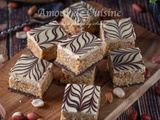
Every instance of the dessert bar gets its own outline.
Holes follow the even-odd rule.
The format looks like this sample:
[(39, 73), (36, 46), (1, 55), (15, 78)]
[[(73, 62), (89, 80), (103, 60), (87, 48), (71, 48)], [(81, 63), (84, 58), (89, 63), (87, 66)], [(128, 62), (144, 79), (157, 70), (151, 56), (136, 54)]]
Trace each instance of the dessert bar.
[(100, 30), (98, 29), (99, 27), (100, 18), (99, 15), (99, 11), (85, 2), (83, 1), (79, 1), (81, 2), (78, 2), (70, 6), (63, 10), (63, 17), (64, 17), (61, 22), (61, 26), (62, 24), (63, 26), (67, 31), (73, 35), (82, 31), (87, 31), (91, 33), (95, 33), (93, 32)]
[(43, 95), (46, 90), (47, 90), (53, 79), (53, 64), (45, 60), (40, 59), (35, 57), (36, 56), (31, 56), (23, 54), (22, 54), (18, 61), (16, 63), (11, 69), (10, 71), (9, 84), (9, 88), (11, 91), (15, 91), (26, 94), (27, 95), (31, 95), (36, 97), (43, 98)]
[(101, 21), (100, 28), (100, 37), (104, 42), (104, 46), (103, 44), (104, 49), (104, 53), (106, 54), (108, 49), (111, 50), (117, 49), (134, 48), (135, 46), (135, 41), (136, 37), (133, 26), (132, 22), (130, 18), (121, 18), (123, 19), (106, 20)]
[(35, 56), (42, 59), (49, 60), (55, 59), (57, 54), (57, 45), (58, 43), (63, 41), (67, 39), (67, 36), (64, 30), (56, 21), (53, 21), (48, 24), (45, 25), (38, 28), (31, 29), (31, 30), (27, 32), (27, 44), (28, 48), (32, 51)]
[(144, 82), (145, 78), (144, 79), (145, 69), (144, 62), (143, 62), (141, 53), (139, 48), (126, 48), (128, 49), (111, 50), (109, 52), (109, 69), (111, 77), (112, 77), (114, 87), (115, 86), (127, 86), (142, 83)]
[(98, 119), (98, 115), (100, 104), (100, 91), (101, 91), (99, 86), (91, 85), (72, 84), (67, 84), (64, 95), (63, 100), (61, 111), (61, 120), (96, 120)]
[(102, 40), (91, 34), (83, 31), (69, 38), (65, 41), (58, 44), (57, 54), (57, 58), (56, 59), (55, 64), (62, 68), (63, 68), (71, 72), (76, 76), (81, 75), (88, 70), (89, 70), (95, 66), (102, 60), (103, 56)]

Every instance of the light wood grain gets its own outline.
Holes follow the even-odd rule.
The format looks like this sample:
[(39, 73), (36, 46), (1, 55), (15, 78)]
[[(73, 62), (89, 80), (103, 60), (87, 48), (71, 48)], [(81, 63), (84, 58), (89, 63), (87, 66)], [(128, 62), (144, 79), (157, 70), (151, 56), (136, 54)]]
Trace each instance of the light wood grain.
[[(109, 74), (107, 70), (107, 61), (105, 58), (98, 66), (98, 73), (95, 82), (95, 84), (100, 86), (102, 87), (101, 100), (101, 104), (99, 114), (99, 120), (104, 120), (102, 119), (110, 120), (115, 119), (124, 111), (135, 101), (148, 89), (157, 81), (160, 79), (160, 65), (153, 64), (150, 60), (151, 60), (152, 56), (156, 54), (160, 54), (160, 51), (157, 51), (157, 49), (160, 44), (160, 37), (148, 31), (136, 24), (134, 24), (135, 29), (137, 37), (136, 44), (142, 51), (142, 55), (143, 55), (146, 66), (150, 69), (152, 74), (154, 74), (153, 76), (146, 80), (145, 84), (128, 87), (123, 88), (126, 93), (126, 99), (120, 99), (115, 96), (114, 95), (114, 100), (112, 104), (106, 103), (105, 102), (105, 98), (104, 93), (110, 91), (111, 93), (113, 89), (112, 87), (112, 83)], [(19, 111), (23, 112), (25, 115), (29, 112), (33, 112), (32, 111), (36, 112), (41, 115), (44, 119), (49, 120), (59, 120), (60, 118), (60, 112), (62, 101), (65, 86), (61, 85), (57, 82), (59, 78), (59, 74), (61, 73), (61, 69), (56, 66), (54, 66), (55, 80), (46, 93), (44, 97), (45, 105), (43, 108), (34, 108), (31, 104), (32, 98), (27, 97), (23, 95), (18, 95), (20, 94), (10, 92), (7, 88), (8, 88), (8, 84), (9, 72), (10, 68), (14, 65), (21, 54), (31, 54), (31, 52), (26, 48), (23, 50), (15, 56), (3, 66), (0, 69), (0, 103), (3, 105), (7, 112), (6, 120), (9, 120), (14, 112)], [(88, 2), (92, 5), (101, 10), (102, 6), (94, 2)], [(22, 103), (19, 102), (21, 99)]]

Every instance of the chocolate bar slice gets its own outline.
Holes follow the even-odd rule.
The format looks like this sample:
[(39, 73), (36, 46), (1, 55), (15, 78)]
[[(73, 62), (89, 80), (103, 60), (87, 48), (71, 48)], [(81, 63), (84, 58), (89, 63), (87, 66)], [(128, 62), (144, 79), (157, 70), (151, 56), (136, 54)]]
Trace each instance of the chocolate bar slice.
[(46, 90), (47, 90), (53, 79), (53, 64), (45, 60), (40, 59), (34, 56), (33, 56), (22, 54), (18, 61), (16, 63), (11, 69), (10, 71), (9, 84), (9, 89), (13, 90), (11, 91), (17, 91), (26, 94), (32, 95), (39, 98), (43, 98), (43, 95)]
[(134, 31), (134, 28), (132, 22), (130, 18), (123, 18), (121, 19), (105, 20), (101, 21), (100, 28), (100, 37), (104, 42), (104, 46), (103, 44), (104, 50), (104, 54), (106, 55), (107, 53), (108, 48), (109, 50), (122, 49), (129, 48), (133, 48), (135, 47), (135, 43), (136, 35)]
[(31, 30), (27, 32), (28, 39), (27, 40), (27, 44), (28, 48), (32, 51), (35, 56), (42, 59), (49, 60), (55, 59), (57, 55), (57, 45), (58, 43), (63, 41), (67, 39), (67, 35), (62, 27), (56, 22), (58, 21), (52, 21), (50, 23), (40, 27), (32, 29)]
[(143, 59), (142, 61), (142, 56), (139, 48), (126, 48), (128, 49), (111, 50), (109, 52), (109, 68), (110, 74), (112, 78), (114, 87), (119, 86), (127, 86), (136, 84), (143, 83), (145, 79), (144, 75), (145, 73), (145, 67)]
[(86, 70), (90, 70), (92, 68), (97, 65), (97, 63), (101, 61), (103, 57), (103, 51), (102, 44), (102, 40), (91, 34), (83, 31), (69, 38), (65, 41), (58, 44), (57, 54), (57, 58), (56, 59), (55, 64), (62, 68), (63, 68), (71, 72), (76, 76), (82, 75)]
[(99, 86), (91, 85), (72, 84), (71, 84), (67, 84), (66, 88), (65, 89), (64, 97), (63, 98), (63, 102), (61, 110), (61, 120), (96, 120), (98, 119), (98, 115), (100, 104), (100, 96), (101, 90)]
[(61, 26), (62, 24), (63, 26), (69, 33), (73, 35), (78, 33), (82, 31), (86, 31), (91, 33), (95, 33), (93, 32), (100, 30), (98, 29), (99, 27), (100, 18), (99, 15), (99, 11), (90, 5), (83, 1), (81, 1), (76, 3), (72, 5), (71, 5), (65, 9), (63, 11), (63, 17), (64, 17), (61, 22)]

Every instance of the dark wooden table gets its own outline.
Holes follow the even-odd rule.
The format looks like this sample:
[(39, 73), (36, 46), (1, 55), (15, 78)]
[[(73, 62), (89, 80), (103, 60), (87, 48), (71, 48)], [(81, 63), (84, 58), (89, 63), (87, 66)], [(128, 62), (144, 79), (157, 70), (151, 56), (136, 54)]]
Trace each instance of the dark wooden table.
[[(132, 21), (142, 26), (148, 30), (160, 35), (160, 29), (155, 23), (148, 9), (148, 4), (147, 0), (93, 0), (113, 10), (121, 11), (123, 17), (131, 17)], [(152, 118), (152, 120), (160, 120), (160, 97), (156, 95), (155, 94), (155, 87), (159, 85), (160, 85), (160, 81), (159, 81), (151, 88), (137, 101), (127, 110), (120, 116), (119, 116), (118, 120), (128, 120), (128, 115), (134, 110), (138, 111), (138, 120), (140, 119), (140, 115), (144, 113), (150, 114)], [(27, 15), (27, 12), (28, 8), (32, 6), (34, 4), (30, 4), (20, 3), (20, 7), (16, 9), (12, 10), (8, 10), (7, 5), (9, 1), (5, 0), (1, 0), (0, 3), (0, 30), (3, 30), (4, 28), (12, 26), (24, 21), (30, 18), (31, 17)], [(13, 31), (13, 33), (6, 35), (2, 38), (0, 38), (0, 54), (8, 54), (9, 58), (11, 58), (24, 48), (26, 47), (26, 40), (20, 40), (15, 38), (15, 34)], [(144, 13), (138, 13), (134, 11), (131, 7), (133, 3), (136, 3), (142, 6), (145, 11)], [(80, 0), (65, 0), (67, 1), (63, 1), (65, 5), (66, 6), (67, 6), (76, 2)]]

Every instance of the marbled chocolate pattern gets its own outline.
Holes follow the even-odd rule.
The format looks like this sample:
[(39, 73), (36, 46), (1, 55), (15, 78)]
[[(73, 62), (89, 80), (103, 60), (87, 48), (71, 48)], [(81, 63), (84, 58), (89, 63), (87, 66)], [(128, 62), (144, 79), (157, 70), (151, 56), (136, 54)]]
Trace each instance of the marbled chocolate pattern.
[(128, 39), (132, 37), (136, 37), (135, 36), (133, 25), (130, 18), (123, 18), (123, 19), (107, 20), (103, 21), (103, 23), (104, 35), (105, 39)]
[(63, 100), (62, 111), (75, 112), (81, 112), (86, 113), (97, 114), (98, 110), (99, 103), (100, 99), (100, 88), (99, 86), (91, 85), (74, 84), (67, 84), (67, 87), (66, 87)]
[(53, 45), (63, 41), (67, 39), (67, 36), (62, 27), (55, 21), (51, 22), (50, 23), (45, 25), (38, 28), (31, 29), (29, 32), (29, 35), (33, 36), (35, 40), (38, 44), (41, 47), (39, 48), (45, 49)]
[(93, 15), (94, 16), (96, 16), (98, 14), (98, 10), (86, 3), (87, 2), (82, 1), (77, 3), (76, 3), (70, 6), (64, 10), (65, 14), (66, 14), (75, 21), (79, 23), (83, 22), (89, 17)]
[(138, 48), (129, 48), (127, 49), (123, 49), (110, 51), (110, 55), (113, 63), (114, 71), (115, 72), (117, 72), (127, 70), (133, 70), (144, 69), (144, 63), (142, 59), (142, 57), (140, 53), (140, 49)]
[(25, 77), (29, 79), (32, 79), (37, 81), (41, 78), (44, 73), (48, 68), (49, 65), (53, 63), (49, 63), (48, 61), (37, 58), (35, 56), (31, 56), (23, 54), (19, 59), (16, 64), (15, 64), (13, 68), (11, 68), (10, 72), (11, 74), (15, 74), (20, 76)]
[(87, 32), (81, 32), (77, 34), (72, 36), (72, 37), (67, 39), (67, 40), (62, 43), (59, 44), (64, 48), (66, 48), (71, 51), (75, 54), (79, 54), (80, 55), (84, 54), (98, 46), (102, 46), (102, 40), (91, 34)]

